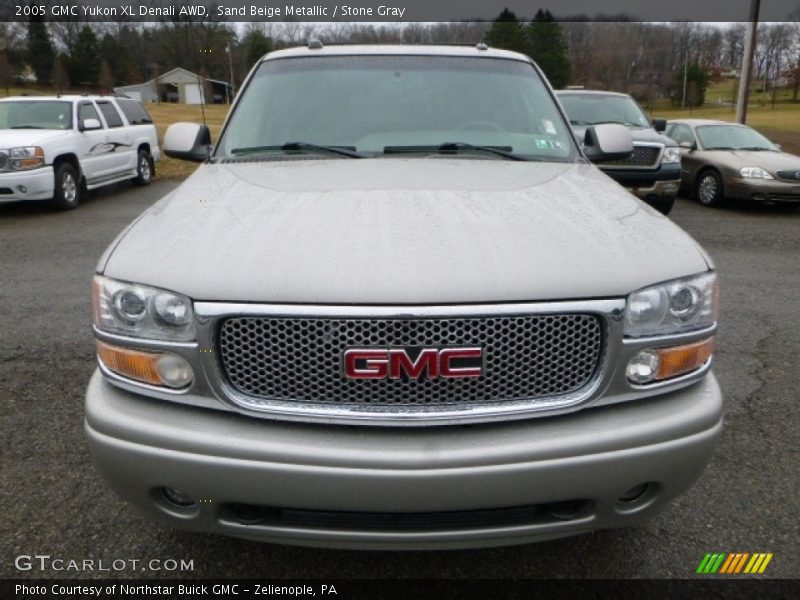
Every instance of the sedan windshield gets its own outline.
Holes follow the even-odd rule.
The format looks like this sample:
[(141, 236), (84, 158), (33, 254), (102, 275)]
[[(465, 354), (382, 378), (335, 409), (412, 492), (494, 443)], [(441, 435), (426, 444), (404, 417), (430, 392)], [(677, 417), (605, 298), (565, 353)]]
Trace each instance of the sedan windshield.
[(62, 130), (71, 128), (71, 103), (60, 101), (47, 101), (26, 100), (22, 101), (6, 101), (0, 102), (0, 129), (53, 129)]
[(650, 121), (639, 106), (631, 97), (606, 94), (559, 94), (559, 98), (572, 124), (580, 126), (588, 126), (603, 123), (617, 123), (638, 128), (647, 128), (651, 127)]
[(419, 56), (335, 56), (268, 60), (261, 64), (237, 105), (218, 145), (217, 156), (231, 157), (258, 154), (321, 154), (333, 158), (446, 154), (497, 160), (538, 160), (571, 161), (579, 158), (570, 132), (544, 82), (529, 63), (513, 60), (482, 58)]
[(778, 149), (764, 136), (749, 127), (736, 125), (705, 125), (695, 128), (703, 149), (708, 150), (720, 149), (727, 150), (755, 150), (773, 151)]

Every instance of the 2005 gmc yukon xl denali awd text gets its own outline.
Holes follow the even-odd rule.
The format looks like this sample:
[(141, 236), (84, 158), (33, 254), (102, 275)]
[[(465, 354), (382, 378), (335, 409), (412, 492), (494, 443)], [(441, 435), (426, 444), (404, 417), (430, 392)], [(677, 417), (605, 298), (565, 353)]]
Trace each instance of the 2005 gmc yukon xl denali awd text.
[(623, 125), (588, 126), (582, 150), (540, 70), (524, 55), (485, 48), (350, 46), (323, 48), (318, 44), (269, 54), (253, 68), (213, 149), (206, 127), (176, 123), (164, 137), (167, 154), (204, 162), (188, 180), (149, 209), (120, 235), (100, 260), (92, 291), (99, 366), (86, 391), (86, 429), (96, 463), (117, 494), (152, 518), (182, 528), (290, 544), (368, 548), (447, 548), (522, 543), (637, 523), (689, 488), (708, 462), (722, 425), (721, 394), (710, 369), (717, 310), (717, 277), (708, 255), (683, 231), (600, 172), (589, 160), (614, 160), (632, 152), (631, 136)]

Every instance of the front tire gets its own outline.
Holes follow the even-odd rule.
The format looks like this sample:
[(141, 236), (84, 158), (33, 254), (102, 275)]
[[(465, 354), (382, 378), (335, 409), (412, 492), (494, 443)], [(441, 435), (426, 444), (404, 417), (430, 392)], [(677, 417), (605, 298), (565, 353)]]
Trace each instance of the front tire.
[(81, 183), (76, 169), (70, 163), (62, 163), (56, 167), (54, 179), (55, 184), (52, 205), (59, 210), (68, 210), (73, 209), (78, 206), (81, 198)]
[(138, 151), (137, 162), (137, 175), (132, 180), (135, 185), (141, 186), (145, 186), (151, 183), (153, 176), (153, 162), (149, 152), (143, 149)]
[(702, 173), (697, 181), (695, 195), (698, 202), (704, 206), (709, 207), (715, 207), (719, 205), (723, 197), (723, 186), (720, 174), (713, 170), (707, 170)]

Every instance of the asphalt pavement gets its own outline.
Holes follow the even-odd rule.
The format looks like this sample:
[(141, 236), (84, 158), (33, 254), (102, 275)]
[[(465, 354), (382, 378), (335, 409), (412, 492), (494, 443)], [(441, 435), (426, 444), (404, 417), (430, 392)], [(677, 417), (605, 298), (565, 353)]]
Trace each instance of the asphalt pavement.
[[(90, 325), (90, 279), (101, 252), (134, 217), (177, 185), (159, 181), (144, 189), (123, 185), (91, 195), (76, 211), (53, 212), (36, 203), (0, 205), (0, 567), (0, 577), (172, 577), (363, 578), (691, 577), (707, 552), (774, 552), (764, 577), (800, 577), (800, 500), (800, 433), (800, 358), (800, 210), (739, 204), (722, 209), (708, 209), (681, 198), (670, 217), (702, 243), (715, 260), (721, 275), (721, 321), (715, 370), (725, 395), (726, 423), (722, 439), (709, 467), (695, 486), (653, 521), (634, 529), (606, 531), (534, 545), (482, 550), (437, 552), (370, 552), (293, 548), (177, 531), (145, 520), (110, 492), (91, 463), (83, 433), (83, 392), (95, 365)], [(192, 560), (193, 570), (184, 573), (160, 570), (87, 571), (17, 570), (15, 557), (36, 554), (76, 561), (128, 559)], [(643, 247), (642, 252), (658, 254), (662, 249)]]

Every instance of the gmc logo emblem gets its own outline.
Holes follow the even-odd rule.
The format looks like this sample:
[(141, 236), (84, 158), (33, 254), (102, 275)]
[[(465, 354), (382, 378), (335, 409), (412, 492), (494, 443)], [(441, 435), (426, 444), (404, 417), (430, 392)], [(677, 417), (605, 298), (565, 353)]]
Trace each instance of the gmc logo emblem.
[(478, 347), (463, 347), (459, 348), (422, 348), (413, 360), (407, 350), (400, 348), (357, 348), (347, 349), (344, 353), (344, 366), (345, 376), (349, 379), (400, 379), (404, 376), (410, 379), (420, 379), (424, 376), (429, 379), (444, 378), (463, 378), (480, 377), (482, 373), (482, 349)]

